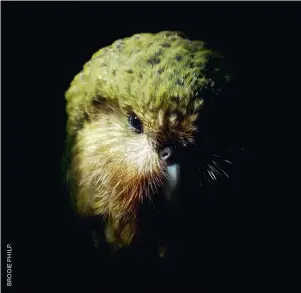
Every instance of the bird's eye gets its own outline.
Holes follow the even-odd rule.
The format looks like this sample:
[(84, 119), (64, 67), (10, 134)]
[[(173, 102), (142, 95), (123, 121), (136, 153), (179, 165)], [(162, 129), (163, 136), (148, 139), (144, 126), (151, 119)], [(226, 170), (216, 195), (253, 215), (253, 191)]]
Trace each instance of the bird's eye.
[(133, 113), (129, 115), (129, 122), (131, 129), (132, 127), (134, 131), (138, 133), (142, 133), (143, 131), (143, 125), (141, 121), (136, 115), (136, 114)]

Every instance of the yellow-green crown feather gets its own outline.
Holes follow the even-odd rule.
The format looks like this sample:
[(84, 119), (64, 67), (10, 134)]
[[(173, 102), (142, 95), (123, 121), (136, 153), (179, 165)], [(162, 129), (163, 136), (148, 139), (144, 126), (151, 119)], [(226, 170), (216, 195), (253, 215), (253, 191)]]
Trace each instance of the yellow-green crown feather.
[(74, 78), (69, 89), (66, 93), (67, 105), (67, 111), (69, 116), (68, 129), (69, 135), (76, 131), (76, 123), (82, 120), (90, 105), (93, 98), (100, 97), (118, 101), (121, 108), (129, 106), (138, 112), (156, 111), (165, 105), (172, 109), (187, 109), (196, 98), (203, 99), (200, 95), (200, 90), (216, 87), (214, 81), (208, 74), (208, 62), (211, 57), (218, 57), (218, 55), (205, 47), (205, 43), (201, 41), (190, 41), (177, 32), (164, 31), (156, 34), (147, 33), (137, 34), (131, 37), (115, 41), (112, 45), (101, 49), (93, 55), (91, 60), (85, 64), (83, 70)]

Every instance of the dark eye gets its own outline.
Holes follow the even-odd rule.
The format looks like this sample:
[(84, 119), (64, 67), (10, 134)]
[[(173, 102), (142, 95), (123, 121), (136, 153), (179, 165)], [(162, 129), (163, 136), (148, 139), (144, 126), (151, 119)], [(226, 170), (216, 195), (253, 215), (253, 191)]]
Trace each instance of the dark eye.
[(129, 115), (129, 122), (130, 126), (134, 129), (134, 131), (138, 133), (142, 133), (143, 131), (143, 125), (141, 121), (136, 115), (136, 114), (133, 113)]

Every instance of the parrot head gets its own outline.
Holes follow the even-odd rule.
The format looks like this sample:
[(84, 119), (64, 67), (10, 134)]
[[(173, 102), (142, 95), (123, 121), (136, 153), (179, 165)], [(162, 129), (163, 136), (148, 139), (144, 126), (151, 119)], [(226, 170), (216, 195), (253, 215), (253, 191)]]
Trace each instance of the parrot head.
[(116, 41), (110, 46), (101, 49), (93, 55), (91, 60), (85, 64), (83, 70), (75, 77), (66, 93), (68, 120), (67, 128), (68, 138), (73, 142), (70, 146), (71, 162), (68, 175), (79, 214), (105, 217), (114, 219), (114, 223), (119, 223), (125, 219), (134, 219), (137, 215), (141, 202), (152, 199), (160, 194), (167, 200), (173, 199), (181, 182), (181, 163), (178, 155), (182, 150), (195, 143), (195, 137), (199, 131), (198, 120), (207, 99), (220, 90), (217, 81), (220, 75), (220, 69), (214, 61), (222, 59), (220, 55), (206, 48), (205, 42), (191, 41), (180, 33), (165, 31), (156, 34), (144, 33)]

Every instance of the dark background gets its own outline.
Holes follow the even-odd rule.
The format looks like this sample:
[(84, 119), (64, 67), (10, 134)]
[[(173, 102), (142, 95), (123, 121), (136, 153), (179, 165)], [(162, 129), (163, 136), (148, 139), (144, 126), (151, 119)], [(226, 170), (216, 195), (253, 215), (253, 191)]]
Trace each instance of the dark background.
[[(174, 2), (134, 3), (32, 3), (2, 3), (2, 205), (2, 248), (8, 243), (13, 242), (13, 287), (24, 293), (27, 288), (43, 288), (38, 292), (45, 292), (49, 288), (60, 290), (64, 288), (95, 287), (102, 291), (116, 287), (133, 288), (142, 284), (143, 288), (162, 286), (190, 288), (238, 287), (251, 288), (300, 288), (299, 226), (300, 192), (293, 185), (298, 175), (297, 148), (293, 141), (298, 135), (294, 102), (300, 93), (291, 93), (296, 67), (295, 53), (300, 24), (300, 6), (295, 3), (180, 3)], [(89, 240), (74, 224), (67, 208), (68, 201), (61, 180), (60, 165), (64, 145), (66, 120), (64, 94), (74, 76), (98, 49), (118, 39), (140, 32), (157, 32), (163, 30), (182, 30), (192, 39), (201, 39), (225, 54), (236, 73), (228, 99), (221, 103), (233, 136), (225, 137), (221, 149), (233, 144), (245, 151), (235, 155), (236, 164), (231, 182), (224, 193), (212, 194), (203, 201), (203, 205), (193, 208), (194, 228), (183, 232), (183, 238), (187, 240), (185, 251), (177, 264), (178, 271), (171, 276), (143, 263), (137, 267), (109, 262), (103, 257), (97, 257), (91, 249)]]

